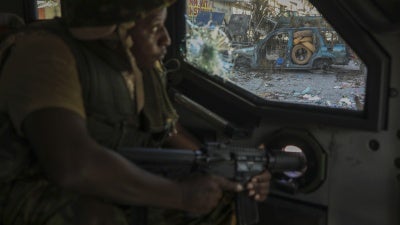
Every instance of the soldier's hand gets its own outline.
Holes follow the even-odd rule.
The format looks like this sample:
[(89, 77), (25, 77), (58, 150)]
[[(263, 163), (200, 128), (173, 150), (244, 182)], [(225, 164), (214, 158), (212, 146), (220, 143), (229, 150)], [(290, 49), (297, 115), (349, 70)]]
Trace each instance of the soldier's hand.
[(222, 177), (211, 175), (197, 175), (181, 182), (182, 192), (182, 205), (184, 210), (195, 213), (202, 214), (210, 212), (214, 208), (216, 207), (222, 196), (224, 191), (228, 191), (239, 192), (243, 190), (243, 187), (238, 183), (232, 182)]
[(266, 199), (269, 192), (270, 181), (271, 179), (271, 174), (267, 171), (265, 171), (260, 174), (253, 177), (247, 184), (247, 189), (249, 192), (249, 196), (253, 197), (256, 201), (263, 201)]

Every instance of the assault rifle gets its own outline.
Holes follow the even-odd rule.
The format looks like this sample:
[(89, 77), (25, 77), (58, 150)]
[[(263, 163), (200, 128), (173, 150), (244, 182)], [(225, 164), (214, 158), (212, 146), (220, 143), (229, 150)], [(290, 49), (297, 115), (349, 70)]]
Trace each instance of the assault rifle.
[[(217, 175), (245, 184), (254, 176), (267, 169), (272, 173), (288, 171), (298, 171), (304, 168), (306, 164), (304, 157), (297, 153), (289, 152), (284, 152), (280, 150), (266, 151), (255, 148), (251, 148), (233, 147), (218, 143), (208, 143), (204, 148), (198, 151), (183, 150), (177, 149), (160, 149), (138, 148), (124, 148), (118, 149), (118, 152), (144, 169), (167, 177), (182, 177), (193, 172), (199, 171)], [(236, 201), (236, 212), (239, 225), (251, 225), (256, 224), (259, 220), (259, 215), (256, 201), (248, 197), (248, 193), (242, 192), (237, 195)]]

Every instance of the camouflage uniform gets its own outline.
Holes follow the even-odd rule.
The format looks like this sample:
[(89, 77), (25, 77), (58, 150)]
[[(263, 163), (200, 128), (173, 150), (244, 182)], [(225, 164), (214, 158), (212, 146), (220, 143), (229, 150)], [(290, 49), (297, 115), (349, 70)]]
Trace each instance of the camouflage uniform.
[[(137, 115), (130, 106), (129, 99), (120, 87), (121, 83), (119, 75), (111, 80), (104, 80), (112, 74), (119, 74), (115, 53), (94, 43), (86, 43), (75, 40), (65, 32), (66, 28), (61, 25), (56, 28), (50, 26), (45, 28), (61, 37), (68, 45), (76, 58), (81, 83), (84, 96), (85, 109), (88, 113), (87, 126), (93, 138), (102, 145), (112, 149), (122, 146), (134, 146), (154, 147), (159, 146), (172, 128), (177, 116), (167, 96), (165, 88), (164, 72), (162, 68), (157, 66), (151, 70), (142, 71), (144, 79), (146, 102), (151, 104), (145, 104), (142, 116)], [(5, 225), (33, 224), (64, 225), (80, 224), (84, 216), (82, 212), (90, 210), (92, 200), (73, 192), (66, 191), (47, 180), (38, 165), (26, 140), (18, 135), (11, 125), (7, 114), (0, 114), (0, 210), (1, 222)], [(155, 0), (149, 1), (119, 0), (117, 4), (115, 0), (64, 0), (62, 4), (64, 21), (69, 26), (77, 27), (110, 25), (133, 21), (145, 17), (150, 10), (170, 5), (174, 0)], [(150, 209), (149, 224), (199, 224), (228, 224), (231, 220), (232, 205), (229, 197), (219, 207), (208, 215), (199, 219), (188, 217), (186, 213), (169, 210)], [(138, 207), (121, 206), (109, 204), (105, 200), (97, 199), (96, 204), (105, 206), (100, 210), (105, 210), (110, 224), (146, 224), (145, 209)], [(102, 103), (111, 101), (116, 102), (117, 107), (108, 107)], [(108, 85), (96, 84), (92, 81), (105, 81), (100, 83)], [(116, 89), (110, 90), (111, 85)]]
[[(86, 123), (91, 136), (100, 144), (111, 149), (116, 149), (123, 146), (132, 147), (138, 146), (149, 147), (159, 147), (172, 128), (177, 116), (166, 94), (163, 70), (158, 67), (143, 72), (146, 102), (142, 113), (138, 114), (128, 93), (123, 79), (112, 60), (118, 56), (110, 52), (106, 54), (109, 50), (101, 47), (100, 43), (82, 43), (68, 38), (61, 33), (56, 33), (68, 43), (77, 60), (80, 82), (82, 89), (85, 108), (87, 114)], [(83, 220), (84, 210), (90, 210), (93, 200), (73, 192), (66, 191), (47, 180), (36, 160), (30, 147), (25, 139), (17, 134), (7, 112), (0, 112), (0, 217), (2, 224), (50, 224), (71, 225)], [(99, 198), (96, 203), (104, 206), (105, 214), (112, 224), (140, 224), (147, 219), (140, 216), (145, 214), (141, 208), (132, 209), (126, 206), (115, 206)], [(90, 50), (95, 47), (99, 51), (95, 53)], [(108, 61), (101, 57), (111, 57)], [(107, 103), (113, 102), (112, 108)]]
[[(99, 143), (109, 148), (114, 149), (120, 146), (147, 146), (152, 147), (159, 146), (168, 133), (177, 117), (175, 112), (170, 103), (165, 90), (165, 83), (162, 68), (158, 67), (147, 71), (142, 71), (146, 92), (146, 101), (155, 105), (147, 104), (143, 110), (143, 116), (139, 116), (131, 107), (132, 101), (126, 93), (118, 69), (120, 65), (115, 65), (113, 58), (118, 54), (100, 46), (104, 46), (96, 43), (89, 44), (74, 39), (67, 31), (67, 26), (93, 26), (115, 24), (130, 22), (145, 16), (147, 11), (158, 8), (167, 6), (174, 1), (169, 0), (137, 1), (132, 0), (120, 1), (116, 4), (114, 0), (106, 1), (97, 1), (66, 0), (62, 2), (65, 22), (56, 22), (54, 26), (44, 25), (41, 29), (51, 32), (62, 38), (70, 48), (76, 59), (81, 84), (84, 95), (85, 110), (88, 114), (87, 119), (87, 126), (93, 138)], [(25, 139), (17, 134), (10, 121), (9, 115), (4, 111), (0, 116), (0, 224), (22, 224), (79, 224), (84, 218), (83, 211), (90, 210), (93, 200), (75, 193), (64, 190), (46, 179), (37, 162), (30, 147)], [(103, 206), (101, 210), (106, 210), (111, 224), (137, 224), (144, 223), (145, 218), (141, 218), (143, 209), (130, 209), (132, 207), (112, 205), (100, 199), (95, 204)], [(118, 107), (107, 107), (104, 103), (114, 99)], [(111, 84), (118, 92), (110, 92), (109, 86), (100, 84)], [(108, 64), (103, 62), (101, 57), (109, 57)], [(98, 85), (95, 81), (101, 81), (111, 77), (113, 80), (107, 80)], [(109, 93), (100, 97), (100, 93)], [(95, 100), (90, 96), (98, 96)], [(26, 33), (31, 32), (28, 27)]]
[(234, 212), (235, 206), (233, 201), (234, 197), (232, 193), (225, 193), (218, 206), (209, 213), (204, 215), (199, 216), (195, 216), (189, 213), (184, 212), (175, 210), (158, 209), (154, 208), (149, 208), (149, 212), (148, 225), (236, 225), (236, 216)]
[(21, 28), (25, 25), (24, 21), (20, 17), (15, 14), (7, 13), (1, 13), (0, 16), (0, 27), (3, 26), (12, 29), (16, 29)]

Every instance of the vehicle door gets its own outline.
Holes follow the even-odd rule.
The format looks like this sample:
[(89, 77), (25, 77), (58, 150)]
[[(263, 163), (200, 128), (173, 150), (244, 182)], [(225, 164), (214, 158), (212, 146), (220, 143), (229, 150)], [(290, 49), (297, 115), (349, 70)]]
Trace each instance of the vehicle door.
[[(337, 0), (305, 1), (263, 1), (263, 6), (259, 1), (230, 4), (220, 0), (197, 2), (189, 1), (176, 5), (174, 10), (186, 12), (187, 18), (195, 18), (194, 8), (206, 7), (214, 11), (234, 12), (253, 15), (261, 13), (268, 18), (273, 18), (289, 9), (296, 11), (298, 21), (289, 24), (301, 24), (300, 16), (323, 16), (324, 22), (315, 20), (307, 26), (334, 30), (362, 63), (366, 70), (353, 60), (337, 62), (333, 69), (327, 72), (298, 70), (282, 71), (269, 69), (281, 54), (291, 50), (286, 47), (291, 40), (286, 38), (286, 33), (273, 35), (263, 43), (259, 39), (253, 40), (253, 44), (262, 43), (259, 58), (268, 68), (226, 67), (222, 70), (207, 70), (213, 63), (208, 61), (197, 64), (176, 51), (174, 56), (182, 61), (181, 71), (171, 75), (175, 80), (174, 89), (202, 106), (203, 113), (198, 113), (195, 108), (181, 104), (178, 97), (176, 106), (181, 115), (181, 122), (202, 140), (222, 142), (234, 145), (257, 147), (263, 144), (268, 149), (303, 152), (308, 160), (307, 170), (274, 174), (270, 195), (267, 201), (259, 205), (261, 220), (260, 224), (309, 224), (328, 225), (347, 224), (388, 225), (399, 224), (399, 150), (399, 105), (398, 96), (400, 67), (396, 63), (399, 59), (398, 24), (389, 21), (399, 20), (392, 8), (397, 5), (391, 1), (379, 1), (380, 7), (376, 1)], [(179, 49), (183, 40), (186, 44), (190, 39), (183, 30), (176, 33), (173, 49)], [(343, 52), (335, 36), (330, 36), (333, 47), (327, 47), (327, 52), (332, 51), (338, 59), (343, 56), (338, 53)], [(218, 49), (218, 45), (209, 41), (202, 46)], [(172, 19), (170, 27), (178, 26)], [(382, 8), (391, 13), (382, 13)], [(258, 7), (248, 7), (256, 3)]]

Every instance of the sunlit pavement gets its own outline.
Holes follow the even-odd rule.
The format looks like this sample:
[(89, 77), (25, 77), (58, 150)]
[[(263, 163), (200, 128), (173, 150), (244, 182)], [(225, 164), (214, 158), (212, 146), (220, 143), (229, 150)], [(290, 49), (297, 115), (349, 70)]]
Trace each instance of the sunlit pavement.
[(267, 70), (259, 71), (242, 68), (239, 68), (231, 71), (229, 78), (232, 82), (245, 89), (263, 98), (274, 101), (290, 102), (303, 104), (307, 104), (357, 110), (361, 110), (364, 104), (366, 79), (366, 74), (361, 73), (360, 66), (351, 61), (347, 66), (335, 66), (328, 71), (277, 71)]

